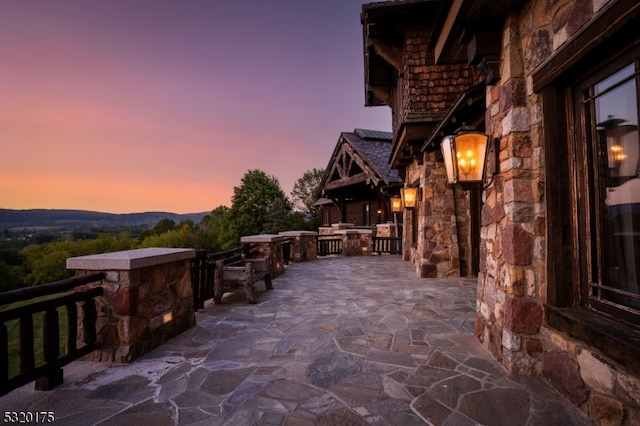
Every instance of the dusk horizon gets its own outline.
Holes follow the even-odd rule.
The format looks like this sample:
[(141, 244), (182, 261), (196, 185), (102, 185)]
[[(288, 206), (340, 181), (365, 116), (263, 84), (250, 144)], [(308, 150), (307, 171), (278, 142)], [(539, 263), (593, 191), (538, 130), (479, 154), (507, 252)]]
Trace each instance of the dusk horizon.
[(257, 169), (277, 178), (285, 194), (289, 195), (296, 180), (308, 170), (325, 168), (341, 132), (350, 132), (357, 128), (391, 131), (391, 115), (389, 107), (367, 108), (364, 103), (362, 28), (359, 17), (364, 0), (313, 2), (279, 1), (275, 2), (218, 0), (214, 2), (181, 4), (166, 1), (106, 2), (85, 3), (74, 0), (63, 0), (53, 3), (4, 3), (0, 5), (0, 44), (6, 64), (0, 69), (0, 125), (0, 209), (63, 209), (96, 211), (108, 213), (170, 212), (179, 214), (210, 211), (221, 205), (230, 206), (233, 191), (247, 171)]

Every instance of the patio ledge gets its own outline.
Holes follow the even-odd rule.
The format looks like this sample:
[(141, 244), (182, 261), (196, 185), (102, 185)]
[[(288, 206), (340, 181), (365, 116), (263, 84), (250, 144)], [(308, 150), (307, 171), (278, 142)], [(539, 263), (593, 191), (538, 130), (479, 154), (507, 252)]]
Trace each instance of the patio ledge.
[(195, 254), (195, 249), (157, 248), (144, 248), (138, 249), (75, 257), (66, 259), (66, 269), (87, 270), (91, 271), (96, 270), (130, 270), (194, 258)]
[(274, 234), (261, 234), (255, 235), (245, 236), (241, 237), (241, 243), (266, 243), (282, 241), (286, 240), (285, 236)]

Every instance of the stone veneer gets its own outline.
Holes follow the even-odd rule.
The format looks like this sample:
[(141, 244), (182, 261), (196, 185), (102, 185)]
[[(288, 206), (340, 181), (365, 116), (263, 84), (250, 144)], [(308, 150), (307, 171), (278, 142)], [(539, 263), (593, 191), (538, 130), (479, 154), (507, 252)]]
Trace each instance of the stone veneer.
[[(446, 171), (442, 162), (438, 161), (436, 153), (425, 154), (422, 163), (413, 162), (407, 169), (407, 182), (418, 183), (421, 190), (420, 202), (414, 211), (405, 210), (404, 224), (403, 251), (406, 260), (411, 260), (416, 266), (416, 272), (420, 277), (429, 278), (441, 278), (457, 276), (461, 276), (460, 250), (459, 238), (465, 243), (465, 253), (469, 253), (468, 201), (464, 191), (455, 191), (456, 196), (461, 198), (461, 202), (454, 198), (454, 188), (447, 184)], [(417, 214), (418, 236), (416, 245), (411, 245), (412, 223), (410, 215)], [(469, 262), (465, 257), (465, 264)], [(461, 210), (457, 211), (457, 205)], [(461, 235), (461, 231), (467, 232)]]
[(543, 128), (541, 95), (533, 91), (531, 77), (534, 70), (547, 59), (610, 2), (606, 0), (534, 0), (525, 4), (519, 11), (508, 16), (504, 24), (499, 84), (487, 88), (486, 128), (489, 134), (500, 139), (499, 174), (485, 193), (481, 221), (480, 270), (478, 285), (476, 336), (510, 373), (521, 375), (543, 375), (560, 391), (582, 408), (596, 424), (640, 424), (640, 379), (607, 359), (602, 352), (545, 325), (543, 305), (547, 301), (545, 171), (544, 132), (553, 130)]
[(278, 234), (290, 240), (291, 244), (290, 257), (290, 261), (295, 262), (309, 261), (317, 259), (317, 250), (316, 241), (318, 234), (317, 232), (309, 231), (285, 231)]
[[(158, 346), (195, 325), (195, 314), (193, 306), (190, 267), (190, 261), (195, 255), (195, 250), (188, 249), (144, 248), (140, 249), (77, 257), (67, 259), (66, 264), (68, 269), (75, 269), (78, 276), (99, 272), (106, 272), (106, 277), (99, 283), (88, 284), (86, 288), (99, 286), (104, 288), (104, 294), (97, 299), (97, 335), (101, 348), (87, 356), (91, 360), (112, 363), (129, 363), (142, 356)], [(82, 318), (78, 318), (78, 325), (82, 328)]]
[(243, 249), (247, 246), (249, 246), (249, 254), (250, 258), (264, 258), (268, 257), (270, 261), (270, 271), (271, 278), (275, 278), (283, 273), (285, 269), (282, 246), (284, 241), (288, 240), (288, 237), (274, 234), (262, 234), (258, 235), (246, 236), (241, 237), (241, 242)]
[[(421, 201), (414, 211), (405, 210), (403, 221), (403, 258), (414, 263), (418, 275), (422, 277), (449, 277), (469, 274), (471, 254), (469, 230), (468, 198), (464, 192), (457, 193), (454, 199), (454, 190), (446, 184), (446, 174), (443, 163), (437, 160), (437, 153), (425, 153), (423, 158), (406, 166), (405, 184), (412, 186), (419, 185), (422, 192)], [(404, 29), (403, 64), (401, 84), (401, 105), (392, 106), (394, 141), (404, 124), (415, 122), (438, 123), (460, 94), (477, 82), (472, 69), (465, 64), (435, 64), (434, 53), (428, 43), (432, 36), (431, 29), (415, 24)], [(412, 241), (414, 222), (410, 219), (417, 213), (417, 241)], [(461, 209), (456, 213), (456, 206)], [(462, 262), (461, 253), (465, 256)]]

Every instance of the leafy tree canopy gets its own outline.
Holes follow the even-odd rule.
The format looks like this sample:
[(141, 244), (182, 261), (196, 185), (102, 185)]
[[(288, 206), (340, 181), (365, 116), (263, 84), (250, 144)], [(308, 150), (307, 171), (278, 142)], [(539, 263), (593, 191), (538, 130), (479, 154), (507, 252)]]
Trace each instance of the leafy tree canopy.
[(270, 212), (274, 210), (274, 206), (280, 206), (277, 208), (289, 212), (291, 212), (291, 206), (286, 196), (280, 186), (278, 179), (260, 170), (249, 170), (244, 176), (241, 181), (241, 185), (234, 188), (234, 193), (232, 197), (232, 206), (230, 212), (230, 219), (237, 233), (238, 237), (246, 235), (253, 235), (261, 233), (269, 218)]
[(317, 209), (314, 204), (320, 196), (321, 187), (320, 186), (324, 173), (324, 169), (318, 169), (314, 168), (306, 171), (295, 183), (291, 195), (292, 204), (295, 209), (305, 212), (314, 213)]
[(320, 222), (318, 215), (318, 208), (314, 205), (320, 196), (322, 179), (324, 174), (324, 169), (318, 169), (314, 168), (305, 172), (295, 183), (291, 195), (292, 204), (297, 210), (311, 215), (310, 220), (302, 222), (295, 227), (302, 225), (305, 229), (316, 230)]
[(199, 234), (201, 239), (200, 243), (200, 247), (212, 252), (227, 250), (237, 247), (239, 244), (237, 233), (230, 219), (230, 208), (226, 206), (219, 206), (203, 218), (199, 226)]

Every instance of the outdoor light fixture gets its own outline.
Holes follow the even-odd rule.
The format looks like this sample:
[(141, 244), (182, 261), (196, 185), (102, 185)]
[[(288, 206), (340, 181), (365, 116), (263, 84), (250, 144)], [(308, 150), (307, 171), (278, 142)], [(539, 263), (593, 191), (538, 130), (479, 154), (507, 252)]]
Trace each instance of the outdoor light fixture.
[(402, 209), (402, 199), (399, 197), (394, 197), (390, 199), (391, 205), (391, 210), (393, 213), (397, 213), (401, 211)]
[(606, 144), (608, 166), (611, 177), (625, 177), (636, 176), (638, 173), (636, 161), (628, 161), (628, 156), (633, 159), (637, 158), (638, 150), (638, 125), (628, 124), (626, 120), (617, 118), (613, 115), (609, 115), (607, 120), (597, 124), (597, 129)]
[(490, 145), (489, 138), (486, 134), (479, 132), (473, 127), (463, 125), (454, 135), (446, 136), (441, 143), (441, 148), (444, 160), (447, 176), (448, 184), (460, 184), (464, 189), (468, 189), (484, 182), (485, 172), (485, 162)]
[(417, 187), (405, 187), (401, 189), (401, 195), (404, 207), (410, 209), (415, 208), (417, 200)]

